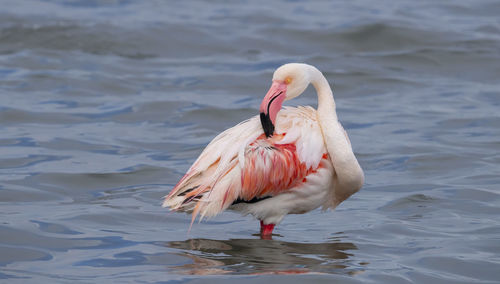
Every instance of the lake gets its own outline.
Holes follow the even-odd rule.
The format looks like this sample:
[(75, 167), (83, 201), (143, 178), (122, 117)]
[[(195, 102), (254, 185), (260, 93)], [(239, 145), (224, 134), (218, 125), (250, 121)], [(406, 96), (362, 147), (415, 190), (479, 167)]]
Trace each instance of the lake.
[[(11, 283), (251, 283), (255, 282), (304, 283), (500, 283), (500, 16), (499, 1), (212, 1), (145, 1), (27, 0), (2, 2), (0, 26), (0, 282)], [(350, 136), (354, 151), (367, 176), (364, 187), (335, 210), (287, 216), (276, 229), (272, 240), (260, 240), (258, 220), (229, 211), (194, 225), (189, 232), (190, 216), (161, 208), (161, 201), (216, 134), (258, 113), (259, 105), (270, 85), (273, 70), (287, 62), (307, 62), (322, 70), (333, 88), (340, 119)], [(285, 104), (316, 106), (317, 97), (310, 87), (303, 96)]]

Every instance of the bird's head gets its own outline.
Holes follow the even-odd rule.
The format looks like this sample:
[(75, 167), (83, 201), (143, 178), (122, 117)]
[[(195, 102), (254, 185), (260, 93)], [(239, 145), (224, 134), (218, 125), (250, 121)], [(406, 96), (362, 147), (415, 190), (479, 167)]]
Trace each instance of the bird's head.
[(296, 63), (291, 63), (280, 66), (274, 73), (271, 87), (264, 98), (260, 106), (260, 117), (262, 126), (267, 137), (273, 136), (274, 128), (277, 115), (284, 101), (294, 98), (302, 94), (309, 84), (311, 71), (312, 66), (306, 64)]

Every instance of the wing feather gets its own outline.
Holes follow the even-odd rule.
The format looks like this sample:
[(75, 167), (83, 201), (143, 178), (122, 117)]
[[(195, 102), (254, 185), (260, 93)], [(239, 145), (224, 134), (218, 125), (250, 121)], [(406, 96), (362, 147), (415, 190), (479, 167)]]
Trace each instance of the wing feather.
[(199, 213), (200, 218), (214, 216), (226, 209), (237, 200), (249, 201), (270, 196), (275, 196), (296, 186), (305, 181), (305, 177), (317, 169), (326, 151), (320, 129), (316, 119), (316, 111), (309, 107), (300, 107), (296, 108), (286, 108), (280, 111), (276, 123), (276, 133), (270, 138), (266, 138), (262, 130), (258, 116), (253, 117), (221, 133), (211, 141), (185, 175), (166, 197), (163, 206), (167, 206), (174, 210), (193, 212), (193, 221)]

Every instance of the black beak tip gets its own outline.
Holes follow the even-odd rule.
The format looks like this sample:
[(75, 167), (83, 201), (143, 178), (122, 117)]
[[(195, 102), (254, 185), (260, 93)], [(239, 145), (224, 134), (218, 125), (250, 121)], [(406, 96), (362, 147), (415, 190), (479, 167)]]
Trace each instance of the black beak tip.
[(274, 128), (275, 128), (268, 114), (265, 114), (261, 112), (260, 115), (261, 124), (265, 134), (268, 138), (272, 136), (274, 132)]

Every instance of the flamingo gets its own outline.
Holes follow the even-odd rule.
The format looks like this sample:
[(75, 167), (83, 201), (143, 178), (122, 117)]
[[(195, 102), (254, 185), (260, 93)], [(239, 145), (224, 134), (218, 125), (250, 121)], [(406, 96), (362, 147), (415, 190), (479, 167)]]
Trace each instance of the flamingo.
[[(165, 198), (163, 206), (175, 211), (192, 212), (191, 226), (196, 218), (212, 217), (227, 209), (236, 210), (245, 215), (250, 214), (260, 220), (260, 236), (264, 239), (271, 238), (274, 227), (288, 214), (302, 214), (321, 207), (325, 210), (329, 208), (333, 209), (361, 188), (364, 181), (364, 174), (354, 154), (347, 134), (338, 119), (332, 91), (326, 79), (318, 69), (311, 65), (300, 63), (289, 63), (278, 68), (274, 73), (271, 86), (260, 106), (260, 115), (252, 117), (221, 133), (211, 141), (183, 177)], [(303, 107), (282, 107), (283, 102), (301, 95), (309, 84), (314, 85), (318, 98), (317, 110), (309, 106)]]

